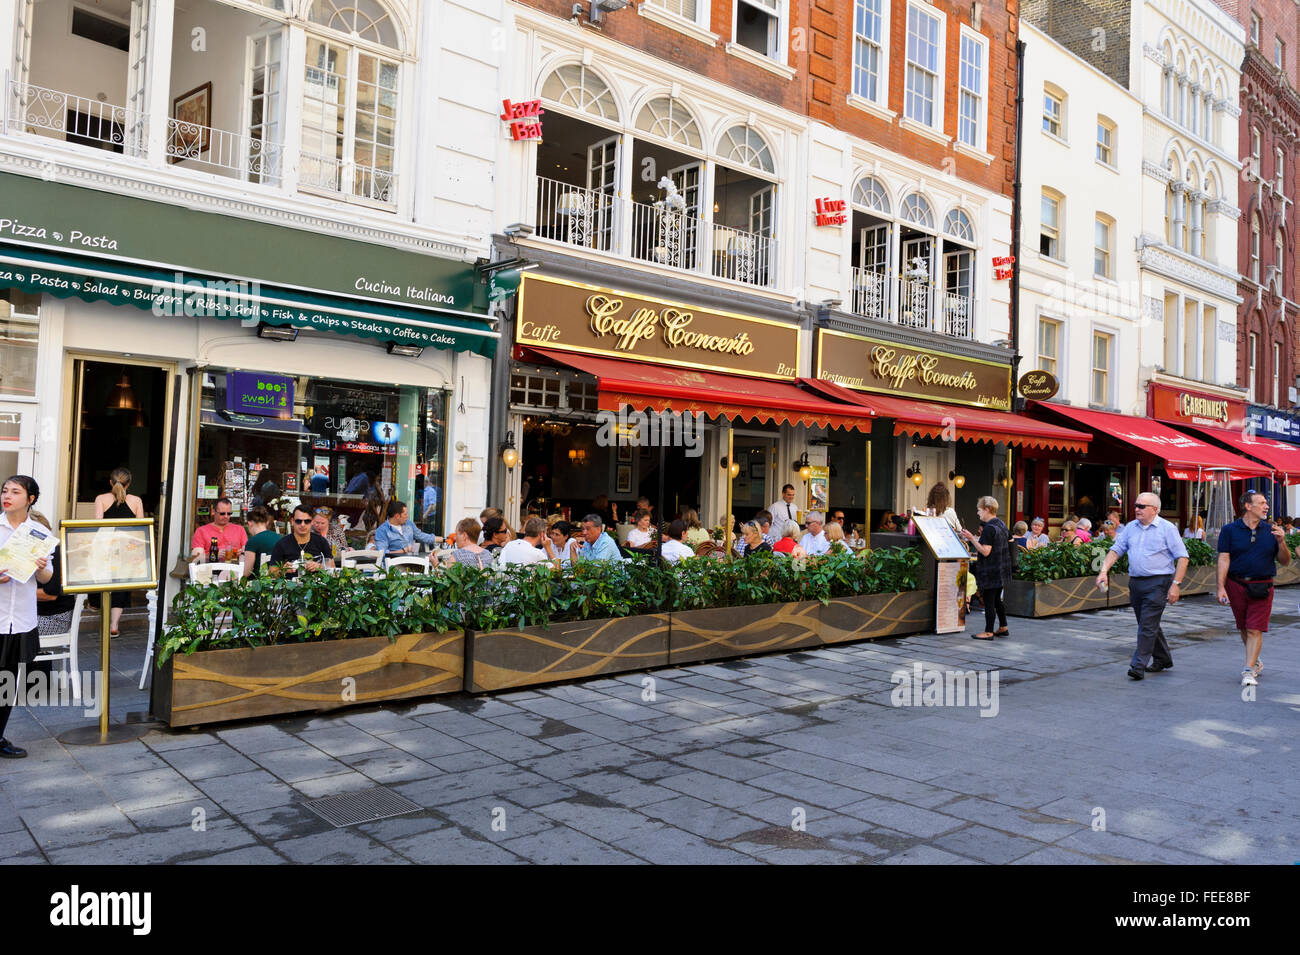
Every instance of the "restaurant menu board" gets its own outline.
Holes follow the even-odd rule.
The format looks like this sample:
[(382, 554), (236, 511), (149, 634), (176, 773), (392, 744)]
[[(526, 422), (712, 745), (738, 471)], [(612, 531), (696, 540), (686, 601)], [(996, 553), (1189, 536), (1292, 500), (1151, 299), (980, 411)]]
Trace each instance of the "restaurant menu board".
[(912, 519), (936, 558), (940, 560), (969, 560), (971, 555), (948, 521), (942, 517), (921, 515), (913, 515)]
[(148, 518), (119, 521), (62, 521), (61, 528), (63, 541), (62, 560), (63, 589), (65, 593), (80, 593), (119, 590), (149, 589), (157, 586), (153, 520)]
[(937, 567), (936, 596), (936, 633), (949, 633), (963, 630), (965, 626), (967, 577), (969, 570), (969, 561), (965, 560), (939, 561)]
[(225, 470), (225, 479), (224, 483), (225, 495), (230, 498), (232, 505), (232, 510), (235, 515), (239, 515), (246, 506), (246, 472), (242, 467), (228, 466)]

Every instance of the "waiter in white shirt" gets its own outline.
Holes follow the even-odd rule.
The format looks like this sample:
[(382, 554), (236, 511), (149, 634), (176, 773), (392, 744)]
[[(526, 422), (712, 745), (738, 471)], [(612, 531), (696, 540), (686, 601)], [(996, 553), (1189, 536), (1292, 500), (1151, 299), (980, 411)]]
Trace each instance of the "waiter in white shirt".
[[(25, 582), (12, 578), (0, 566), (0, 672), (10, 678), (6, 681), (11, 688), (17, 685), (19, 667), (30, 663), (39, 645), (36, 591), (38, 584), (48, 584), (54, 574), (48, 557), (37, 558), (35, 573)], [(29, 511), (39, 497), (39, 487), (30, 476), (16, 475), (5, 480), (0, 489), (0, 546), (4, 545), (14, 533), (24, 530), (34, 536), (45, 537), (51, 533), (44, 527), (29, 518)], [(0, 758), (23, 758), (27, 751), (13, 745), (3, 736), (14, 701), (10, 699), (0, 702)]]
[(786, 520), (798, 523), (798, 510), (795, 505), (795, 487), (791, 484), (787, 484), (783, 487), (781, 498), (769, 505), (767, 509), (772, 518), (772, 525), (779, 528), (784, 526)]
[(800, 545), (810, 557), (825, 554), (830, 550), (830, 544), (823, 532), (823, 524), (824, 514), (814, 511), (807, 514), (807, 529), (800, 541)]

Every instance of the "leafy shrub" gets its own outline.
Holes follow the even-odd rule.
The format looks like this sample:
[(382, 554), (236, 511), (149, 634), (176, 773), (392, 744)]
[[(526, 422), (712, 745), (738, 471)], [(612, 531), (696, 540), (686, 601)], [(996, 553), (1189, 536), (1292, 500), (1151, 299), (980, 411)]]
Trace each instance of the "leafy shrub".
[(651, 557), (636, 557), (624, 562), (582, 562), (556, 573), (547, 563), (499, 570), (458, 564), (429, 575), (403, 574), (369, 575), (353, 570), (305, 575), (299, 580), (255, 576), (208, 586), (186, 585), (172, 604), (171, 625), (157, 648), (160, 665), (176, 652), (262, 646), (461, 629), (484, 631), (516, 626), (544, 626), (555, 622), (623, 617), (660, 611), (782, 603), (917, 589), (921, 554), (914, 548), (894, 548), (859, 553), (838, 553), (797, 562), (783, 556), (763, 554), (744, 558), (685, 560), (672, 567), (659, 566)]

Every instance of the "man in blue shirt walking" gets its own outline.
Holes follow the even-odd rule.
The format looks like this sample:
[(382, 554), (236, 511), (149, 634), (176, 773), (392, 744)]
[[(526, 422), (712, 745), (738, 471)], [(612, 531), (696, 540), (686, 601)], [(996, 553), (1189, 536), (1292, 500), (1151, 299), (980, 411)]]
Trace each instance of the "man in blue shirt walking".
[(1146, 672), (1158, 672), (1173, 666), (1169, 645), (1160, 627), (1160, 619), (1166, 604), (1178, 603), (1180, 588), (1188, 566), (1188, 553), (1176, 527), (1159, 516), (1160, 498), (1148, 492), (1139, 495), (1136, 502), (1137, 519), (1125, 524), (1106, 556), (1097, 579), (1098, 589), (1108, 590), (1108, 571), (1121, 556), (1128, 553), (1130, 602), (1137, 618), (1139, 628), (1137, 644), (1127, 675), (1134, 680), (1142, 680)]

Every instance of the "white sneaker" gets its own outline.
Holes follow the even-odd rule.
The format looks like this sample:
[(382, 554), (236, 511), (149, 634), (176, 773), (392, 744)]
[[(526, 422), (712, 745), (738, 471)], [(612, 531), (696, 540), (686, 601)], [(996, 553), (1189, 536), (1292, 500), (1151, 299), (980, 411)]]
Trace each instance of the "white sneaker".
[(1257, 686), (1258, 684), (1255, 674), (1250, 668), (1247, 668), (1242, 670), (1241, 686)]

